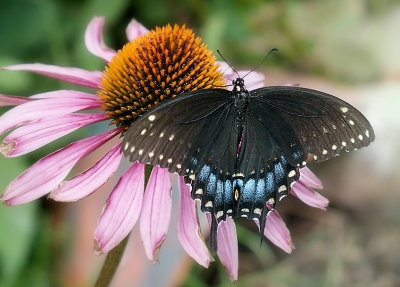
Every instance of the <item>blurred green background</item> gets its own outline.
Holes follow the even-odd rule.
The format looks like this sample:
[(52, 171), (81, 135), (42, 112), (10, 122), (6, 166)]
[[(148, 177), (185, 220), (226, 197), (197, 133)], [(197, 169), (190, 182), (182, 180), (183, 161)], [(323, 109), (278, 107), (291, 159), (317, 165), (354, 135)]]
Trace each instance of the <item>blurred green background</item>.
[[(38, 62), (57, 65), (102, 70), (105, 64), (86, 50), (83, 39), (86, 26), (93, 16), (106, 16), (105, 43), (118, 50), (126, 41), (125, 27), (133, 17), (149, 28), (168, 23), (186, 24), (194, 30), (212, 50), (220, 49), (225, 57), (238, 69), (253, 68), (272, 47), (281, 51), (270, 56), (260, 69), (266, 76), (266, 84), (298, 83), (303, 86), (329, 92), (353, 104), (365, 114), (375, 129), (377, 140), (369, 147), (311, 167), (323, 181), (325, 188), (321, 193), (332, 201), (326, 212), (308, 207), (293, 198), (285, 199), (278, 209), (291, 231), (296, 248), (290, 256), (266, 242), (260, 249), (258, 236), (250, 222), (238, 220), (239, 250), (239, 279), (235, 286), (400, 286), (400, 197), (399, 192), (400, 174), (397, 163), (400, 158), (400, 3), (396, 0), (375, 0), (241, 1), (219, 0), (209, 1), (179, 0), (115, 1), (73, 0), (0, 0), (0, 65)], [(17, 207), (0, 206), (0, 286), (92, 286), (105, 257), (92, 255), (92, 241), (95, 224), (107, 195), (106, 189), (77, 203), (59, 204), (43, 199)], [(140, 239), (135, 232), (112, 286), (227, 286), (231, 284), (221, 264), (216, 261), (206, 270), (186, 257), (176, 238), (175, 226), (171, 222), (171, 231), (161, 251), (159, 265), (152, 265), (144, 257)], [(41, 76), (22, 72), (0, 71), (0, 93), (28, 96), (36, 93), (75, 86)], [(78, 131), (29, 155), (11, 159), (0, 158), (0, 187), (3, 191), (8, 183), (39, 158), (76, 139), (95, 133), (101, 125)]]

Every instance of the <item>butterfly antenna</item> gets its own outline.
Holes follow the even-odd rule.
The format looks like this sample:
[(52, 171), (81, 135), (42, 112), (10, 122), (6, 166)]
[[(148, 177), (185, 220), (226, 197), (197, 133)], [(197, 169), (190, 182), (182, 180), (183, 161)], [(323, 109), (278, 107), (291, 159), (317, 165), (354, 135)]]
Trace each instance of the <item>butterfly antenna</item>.
[(232, 67), (229, 63), (220, 52), (218, 49), (217, 52), (221, 57), (224, 61), (225, 62), (226, 62), (231, 69), (237, 74), (238, 78), (241, 78), (237, 71)]
[(215, 80), (216, 82), (217, 77), (214, 77), (213, 82), (211, 84), (212, 87), (223, 88), (225, 88), (233, 85), (230, 84), (228, 85), (218, 85), (220, 86), (214, 85)]
[(276, 48), (271, 49), (268, 53), (267, 53), (259, 64), (251, 70), (245, 75), (241, 78), (244, 78), (252, 72), (256, 70), (257, 70), (257, 68), (261, 65), (262, 65), (265, 60), (271, 53), (275, 51), (280, 51)]

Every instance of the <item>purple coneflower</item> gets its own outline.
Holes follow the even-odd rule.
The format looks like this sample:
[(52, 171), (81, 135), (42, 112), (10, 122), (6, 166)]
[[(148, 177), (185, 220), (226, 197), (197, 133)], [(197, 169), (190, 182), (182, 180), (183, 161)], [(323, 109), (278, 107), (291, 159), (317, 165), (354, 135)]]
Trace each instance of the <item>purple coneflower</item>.
[[(28, 202), (47, 194), (51, 199), (65, 202), (78, 200), (94, 192), (114, 174), (121, 162), (120, 143), (109, 150), (105, 156), (89, 169), (66, 180), (76, 163), (112, 139), (120, 136), (136, 119), (161, 101), (177, 96), (182, 92), (221, 86), (235, 78), (236, 74), (223, 63), (217, 64), (212, 54), (190, 28), (167, 26), (150, 31), (134, 20), (128, 26), (126, 30), (129, 41), (118, 53), (103, 43), (102, 33), (104, 17), (94, 17), (88, 26), (85, 35), (85, 42), (89, 51), (106, 62), (105, 71), (87, 71), (79, 68), (63, 67), (41, 64), (23, 64), (4, 67), (5, 70), (22, 70), (37, 73), (93, 89), (93, 94), (72, 90), (60, 90), (34, 95), (28, 98), (0, 95), (0, 106), (16, 106), (0, 117), (0, 135), (12, 130), (0, 145), (0, 152), (7, 157), (16, 157), (33, 151), (81, 127), (103, 121), (112, 121), (113, 128), (101, 134), (79, 140), (41, 159), (8, 185), (1, 198), (6, 205), (16, 205)], [(95, 233), (95, 249), (98, 254), (110, 251), (126, 237), (140, 217), (140, 230), (146, 254), (151, 261), (158, 261), (158, 252), (165, 238), (169, 224), (172, 204), (171, 189), (171, 176), (167, 170), (154, 166), (145, 189), (145, 165), (135, 162), (123, 174), (109, 196), (98, 223)], [(203, 239), (198, 220), (196, 204), (190, 195), (189, 188), (179, 176), (180, 201), (177, 233), (181, 244), (188, 254), (205, 268), (213, 260)], [(218, 228), (218, 256), (233, 280), (237, 280), (238, 266), (238, 249), (235, 225), (232, 219), (228, 218)], [(328, 200), (310, 188), (322, 188), (321, 181), (306, 167), (301, 170), (301, 177), (292, 187), (291, 193), (307, 204), (319, 208), (326, 208)], [(264, 235), (289, 254), (293, 247), (288, 229), (276, 211), (268, 212)], [(252, 89), (262, 86), (263, 76), (253, 71), (247, 78), (247, 88)], [(248, 71), (241, 71), (241, 76)]]

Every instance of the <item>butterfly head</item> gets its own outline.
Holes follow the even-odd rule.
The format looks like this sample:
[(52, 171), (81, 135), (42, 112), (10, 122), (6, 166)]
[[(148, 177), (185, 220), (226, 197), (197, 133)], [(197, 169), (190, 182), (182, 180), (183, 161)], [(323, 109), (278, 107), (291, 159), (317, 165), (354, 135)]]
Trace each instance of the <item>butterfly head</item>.
[(232, 82), (233, 87), (233, 91), (237, 93), (243, 92), (247, 92), (247, 90), (244, 84), (244, 79), (239, 77), (235, 79)]
[(250, 95), (246, 88), (244, 84), (244, 79), (242, 78), (236, 78), (236, 79), (232, 81), (234, 87), (233, 88), (233, 92), (235, 100), (235, 105), (237, 109), (238, 114), (241, 115), (244, 111), (247, 105)]

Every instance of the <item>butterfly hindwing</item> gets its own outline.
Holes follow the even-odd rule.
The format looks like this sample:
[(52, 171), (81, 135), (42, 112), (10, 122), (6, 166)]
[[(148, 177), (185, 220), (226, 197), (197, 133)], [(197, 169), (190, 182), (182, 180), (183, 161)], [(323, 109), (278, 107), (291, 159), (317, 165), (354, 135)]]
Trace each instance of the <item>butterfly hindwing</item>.
[[(292, 135), (290, 127), (285, 123), (283, 118), (275, 114), (273, 110), (270, 106), (255, 106), (249, 101), (248, 112), (245, 121), (242, 140), (242, 143), (238, 157), (237, 173), (238, 177), (236, 181), (239, 188), (238, 198), (235, 202), (236, 209), (233, 214), (235, 218), (237, 216), (259, 219), (263, 226), (265, 218), (264, 215), (278, 203), (282, 197), (287, 195), (291, 184), (299, 178), (298, 165), (305, 161), (306, 155), (298, 141), (297, 137)], [(282, 146), (287, 146), (286, 151), (282, 150)], [(287, 161), (290, 157), (291, 162)]]
[(366, 146), (374, 140), (374, 133), (372, 128), (366, 118), (354, 107), (340, 99), (328, 94), (315, 90), (298, 87), (276, 86), (278, 87), (267, 87), (258, 89), (251, 91), (251, 101), (262, 107), (269, 106), (274, 108), (277, 113), (290, 125), (294, 133), (298, 138), (303, 149), (307, 152), (313, 155), (314, 159), (318, 162), (326, 160), (338, 155), (342, 149), (348, 151)]

